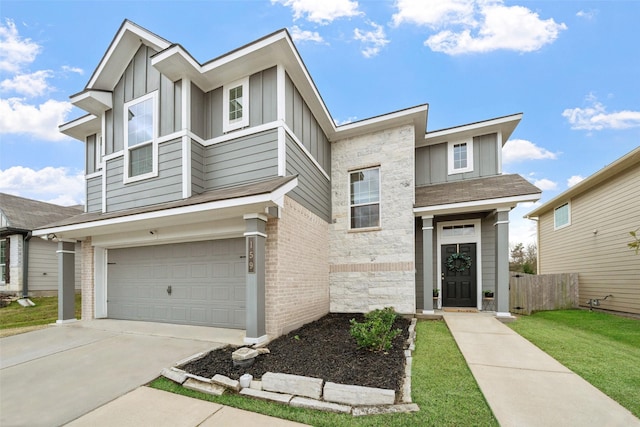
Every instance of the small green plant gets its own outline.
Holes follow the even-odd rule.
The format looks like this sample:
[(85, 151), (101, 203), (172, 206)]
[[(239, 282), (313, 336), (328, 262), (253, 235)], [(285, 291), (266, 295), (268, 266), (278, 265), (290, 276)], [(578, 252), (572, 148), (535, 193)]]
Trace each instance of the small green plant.
[(356, 341), (359, 347), (368, 349), (376, 352), (389, 350), (392, 345), (392, 340), (401, 333), (401, 329), (396, 329), (392, 330), (393, 324), (397, 316), (392, 307), (387, 307), (383, 309), (378, 309), (365, 314), (365, 322), (361, 323), (352, 318), (350, 321), (350, 334)]
[(439, 296), (439, 289), (435, 288), (433, 290), (433, 297), (436, 298)]

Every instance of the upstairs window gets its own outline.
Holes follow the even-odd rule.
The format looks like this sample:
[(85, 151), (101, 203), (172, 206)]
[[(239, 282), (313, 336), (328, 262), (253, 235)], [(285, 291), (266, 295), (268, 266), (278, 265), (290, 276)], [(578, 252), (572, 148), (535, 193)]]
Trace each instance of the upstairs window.
[(570, 206), (569, 202), (568, 202), (554, 209), (554, 229), (558, 229), (571, 225), (570, 218)]
[(129, 182), (152, 177), (157, 175), (157, 109), (155, 92), (136, 99), (125, 104), (125, 182)]
[(380, 227), (380, 171), (378, 167), (350, 172), (350, 228), (355, 229)]
[(449, 142), (448, 147), (448, 173), (451, 174), (469, 172), (473, 171), (473, 142), (471, 141), (453, 142)]
[(228, 132), (248, 126), (249, 122), (249, 78), (247, 77), (224, 86), (223, 91), (223, 131)]

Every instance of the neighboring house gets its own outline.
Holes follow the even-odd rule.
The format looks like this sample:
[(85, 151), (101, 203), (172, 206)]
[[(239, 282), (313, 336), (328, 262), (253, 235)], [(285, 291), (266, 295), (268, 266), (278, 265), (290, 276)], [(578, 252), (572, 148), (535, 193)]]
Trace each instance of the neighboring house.
[(640, 229), (640, 146), (529, 213), (526, 217), (538, 220), (538, 274), (569, 273), (578, 273), (579, 289), (579, 306), (589, 306), (588, 300), (599, 299), (601, 309), (629, 313), (640, 314), (640, 256), (627, 246), (633, 240), (629, 232)]
[[(32, 231), (47, 224), (74, 216), (82, 212), (81, 207), (66, 207), (24, 198), (7, 194), (0, 193), (0, 292), (14, 294), (21, 296), (48, 296), (57, 295), (58, 285), (58, 257), (56, 253), (57, 247), (55, 243), (38, 238), (32, 238)], [(75, 272), (77, 281), (76, 288), (80, 291), (80, 273), (79, 269)]]
[[(432, 288), (444, 290), (436, 305), (482, 307), (482, 289), (495, 289), (498, 315), (508, 316), (508, 212), (520, 202), (538, 200), (541, 191), (517, 175), (501, 175), (501, 149), (522, 117), (518, 114), (427, 133), (427, 104), (336, 127), (287, 31), (282, 30), (200, 65), (187, 51), (125, 20), (83, 91), (71, 97), (72, 103), (90, 114), (61, 126), (61, 131), (86, 143), (86, 214), (39, 229), (37, 234), (82, 242), (83, 318), (112, 318), (181, 323), (246, 329), (246, 342), (257, 342), (282, 334), (329, 312), (363, 312), (389, 305), (402, 313), (433, 312)], [(445, 268), (451, 255), (461, 253), (452, 258), (453, 270)]]

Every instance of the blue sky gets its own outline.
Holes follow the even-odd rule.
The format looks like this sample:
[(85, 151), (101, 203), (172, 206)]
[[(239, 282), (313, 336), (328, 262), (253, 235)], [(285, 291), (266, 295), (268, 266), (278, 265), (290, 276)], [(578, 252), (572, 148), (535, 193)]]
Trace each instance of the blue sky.
[[(381, 1), (321, 0), (171, 1), (2, 1), (0, 8), (0, 191), (64, 205), (84, 203), (83, 185), (84, 165), (83, 144), (57, 133), (57, 125), (84, 114), (70, 105), (67, 98), (83, 89), (124, 19), (129, 19), (172, 42), (180, 44), (202, 63), (281, 28), (288, 28), (332, 116), (337, 123), (358, 120), (429, 102), (428, 132), (520, 112), (525, 116), (504, 149), (504, 172), (521, 174), (543, 190), (542, 203), (640, 145), (640, 1), (592, 1), (411, 0)], [(535, 224), (521, 217), (534, 208), (529, 204), (511, 211), (511, 242), (534, 242)]]

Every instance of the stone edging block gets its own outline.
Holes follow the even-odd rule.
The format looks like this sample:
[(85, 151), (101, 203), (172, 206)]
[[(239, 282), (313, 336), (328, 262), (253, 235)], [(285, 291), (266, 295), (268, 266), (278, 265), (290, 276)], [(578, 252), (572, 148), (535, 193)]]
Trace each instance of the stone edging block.
[(354, 407), (352, 413), (353, 417), (354, 416), (377, 415), (381, 414), (402, 413), (416, 412), (420, 410), (417, 404), (405, 404), (385, 406), (370, 406)]
[(182, 386), (186, 388), (192, 390), (201, 392), (212, 395), (219, 396), (223, 394), (227, 389), (223, 386), (209, 382), (203, 382), (198, 380), (194, 378), (188, 378)]
[(393, 405), (395, 402), (395, 392), (394, 390), (339, 384), (329, 382), (325, 383), (323, 395), (326, 401), (356, 406), (371, 405)]
[(170, 380), (179, 384), (183, 384), (188, 378), (186, 372), (175, 368), (164, 368), (161, 372), (162, 376)]
[(231, 389), (237, 392), (240, 390), (240, 385), (239, 381), (235, 380), (232, 379), (226, 376), (220, 374), (216, 374), (211, 379), (212, 383), (214, 383)]
[(289, 394), (284, 394), (253, 389), (251, 388), (243, 388), (240, 392), (240, 394), (257, 398), (276, 402), (280, 403), (289, 404), (293, 396)]
[(351, 413), (352, 407), (350, 406), (344, 405), (307, 398), (301, 397), (294, 397), (290, 402), (290, 406), (296, 407), (325, 411), (341, 413)]
[(292, 394), (297, 396), (308, 397), (314, 399), (320, 399), (322, 393), (323, 379), (288, 374), (267, 372), (262, 377), (262, 389), (268, 391)]

